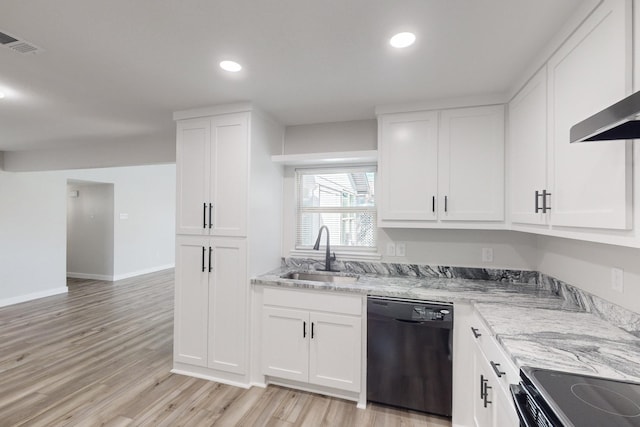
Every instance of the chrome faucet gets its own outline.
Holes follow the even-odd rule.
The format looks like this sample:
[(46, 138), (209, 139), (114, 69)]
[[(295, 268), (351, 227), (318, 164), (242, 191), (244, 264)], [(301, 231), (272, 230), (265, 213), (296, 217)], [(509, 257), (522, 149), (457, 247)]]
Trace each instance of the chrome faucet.
[(330, 245), (330, 235), (329, 230), (326, 225), (322, 225), (319, 230), (317, 239), (313, 248), (315, 250), (319, 250), (320, 242), (323, 229), (326, 230), (326, 236), (327, 234), (326, 243), (326, 250), (325, 267), (325, 271), (338, 271), (331, 269), (331, 261), (336, 261), (335, 253), (331, 256)]

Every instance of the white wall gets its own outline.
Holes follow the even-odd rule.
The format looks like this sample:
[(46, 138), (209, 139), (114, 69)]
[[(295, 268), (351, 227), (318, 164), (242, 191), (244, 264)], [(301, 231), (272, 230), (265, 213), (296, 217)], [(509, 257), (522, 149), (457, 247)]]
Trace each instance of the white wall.
[(0, 171), (0, 306), (6, 305), (43, 296), (66, 292), (66, 179), (62, 176), (54, 176), (48, 173), (14, 174)]
[(304, 154), (322, 152), (331, 152), (373, 150), (377, 149), (377, 120), (365, 120), (315, 124), (294, 126), (290, 126), (285, 129), (285, 136), (282, 154)]
[(8, 171), (31, 171), (62, 170), (86, 168), (99, 168), (129, 166), (161, 164), (175, 163), (176, 158), (175, 151), (175, 139), (169, 140), (160, 140), (151, 138), (145, 141), (109, 141), (109, 143), (89, 145), (77, 147), (9, 152), (5, 152), (4, 169)]
[[(477, 230), (416, 229), (382, 229), (378, 228), (378, 248), (385, 262), (411, 263), (449, 266), (535, 270), (536, 266), (535, 262), (537, 254), (534, 236), (511, 231)], [(391, 257), (385, 255), (387, 242), (404, 242), (406, 246), (406, 257)], [(482, 248), (491, 248), (493, 252), (493, 262), (482, 262)]]
[[(640, 314), (640, 249), (561, 238), (541, 236), (537, 236), (537, 249), (538, 253), (537, 270), (576, 286), (609, 301)], [(612, 267), (624, 269), (624, 292), (620, 293), (611, 289), (611, 271)]]
[(114, 272), (114, 188), (113, 184), (103, 184), (80, 182), (70, 182), (67, 187), (67, 277), (87, 278), (102, 280), (111, 280)]
[[(114, 278), (118, 279), (161, 269), (173, 267), (175, 260), (175, 165), (144, 166), (68, 171), (18, 173), (0, 172), (0, 298), (0, 306), (66, 290), (66, 230), (67, 180), (97, 181), (114, 184)], [(120, 219), (121, 212), (129, 215), (127, 219)]]

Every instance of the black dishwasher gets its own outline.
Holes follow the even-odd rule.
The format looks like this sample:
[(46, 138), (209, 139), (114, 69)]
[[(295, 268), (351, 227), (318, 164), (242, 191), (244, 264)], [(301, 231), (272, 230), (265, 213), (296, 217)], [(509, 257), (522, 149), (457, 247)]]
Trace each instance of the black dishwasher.
[(452, 354), (453, 308), (452, 304), (434, 303), (414, 300), (369, 296), (368, 300), (367, 347), (367, 399), (371, 401), (450, 417), (452, 404)]

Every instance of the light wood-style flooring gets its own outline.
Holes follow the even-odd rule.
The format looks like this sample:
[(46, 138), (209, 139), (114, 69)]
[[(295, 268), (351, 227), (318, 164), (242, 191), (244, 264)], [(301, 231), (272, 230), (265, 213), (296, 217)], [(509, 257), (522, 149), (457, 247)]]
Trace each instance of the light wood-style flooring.
[(248, 390), (170, 373), (172, 365), (173, 305), (173, 269), (116, 282), (107, 282), (69, 279), (69, 293), (0, 308), (0, 426), (212, 426), (451, 426), (447, 419), (371, 404), (364, 410), (357, 409), (355, 403), (275, 386)]

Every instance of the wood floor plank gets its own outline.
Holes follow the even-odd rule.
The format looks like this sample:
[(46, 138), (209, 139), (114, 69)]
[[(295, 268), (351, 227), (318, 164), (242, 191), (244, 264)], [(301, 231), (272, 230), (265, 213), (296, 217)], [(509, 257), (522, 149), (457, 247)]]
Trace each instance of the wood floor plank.
[(169, 427), (230, 426), (272, 427), (315, 426), (416, 426), (447, 427), (451, 425), (448, 419), (370, 404), (366, 410), (357, 409), (355, 403), (277, 386), (245, 389), (170, 373), (172, 365), (174, 276), (173, 269), (115, 282), (68, 279), (69, 293), (0, 308), (0, 426), (56, 427), (61, 426), (114, 427), (137, 426)]

